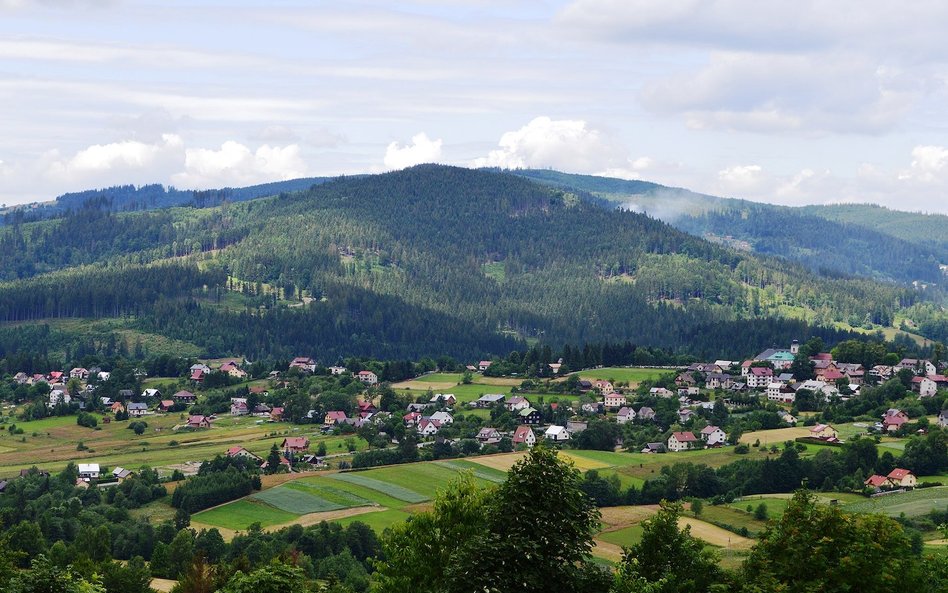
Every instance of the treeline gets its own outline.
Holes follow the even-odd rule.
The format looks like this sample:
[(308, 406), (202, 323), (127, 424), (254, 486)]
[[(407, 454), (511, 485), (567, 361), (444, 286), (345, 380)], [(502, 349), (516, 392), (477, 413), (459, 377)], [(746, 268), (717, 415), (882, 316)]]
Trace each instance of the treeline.
[(258, 475), (231, 466), (223, 471), (211, 472), (189, 478), (177, 487), (172, 494), (171, 505), (176, 508), (192, 513), (243, 497), (252, 493), (254, 489), (260, 489), (260, 480)]
[(219, 272), (201, 271), (193, 264), (165, 263), (151, 266), (132, 266), (99, 270), (86, 268), (68, 271), (0, 286), (0, 321), (18, 322), (49, 318), (80, 317), (99, 318), (146, 313), (156, 300), (174, 299), (191, 294), (207, 285), (220, 285), (224, 278)]

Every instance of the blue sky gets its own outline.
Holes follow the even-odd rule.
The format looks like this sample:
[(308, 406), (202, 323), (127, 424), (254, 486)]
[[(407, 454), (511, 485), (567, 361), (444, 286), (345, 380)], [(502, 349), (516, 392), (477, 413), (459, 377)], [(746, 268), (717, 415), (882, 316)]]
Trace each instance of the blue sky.
[(948, 4), (940, 2), (697, 0), (638, 0), (343, 2), (165, 2), (0, 0), (0, 193), (0, 204), (48, 199), (63, 192), (122, 183), (162, 183), (197, 188), (247, 184), (300, 176), (385, 171), (423, 162), (511, 167), (551, 167), (567, 171), (644, 179), (715, 194), (786, 204), (868, 201), (903, 209), (948, 212), (948, 39)]

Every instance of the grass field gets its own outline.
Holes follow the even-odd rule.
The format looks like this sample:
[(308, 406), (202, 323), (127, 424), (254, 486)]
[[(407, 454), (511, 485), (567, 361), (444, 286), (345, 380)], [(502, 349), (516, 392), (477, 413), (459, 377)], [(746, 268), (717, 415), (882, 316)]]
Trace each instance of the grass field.
[[(761, 497), (745, 497), (739, 501), (735, 501), (727, 506), (747, 513), (752, 513), (760, 504), (764, 504), (767, 509), (768, 517), (774, 519), (781, 517), (789, 504), (789, 498), (776, 498), (763, 496)], [(750, 507), (751, 511), (747, 511), (748, 507)]]
[(327, 500), (303, 489), (291, 488), (285, 485), (276, 488), (268, 489), (252, 495), (251, 499), (263, 502), (278, 509), (298, 515), (335, 510), (349, 506)]
[[(224, 453), (229, 446), (240, 445), (264, 458), (273, 444), (279, 445), (286, 436), (309, 436), (313, 450), (323, 441), (329, 453), (345, 452), (347, 437), (322, 435), (312, 426), (295, 426), (283, 423), (257, 423), (257, 418), (223, 416), (213, 423), (211, 429), (191, 432), (174, 431), (174, 427), (182, 422), (182, 414), (153, 414), (142, 418), (149, 425), (144, 435), (136, 435), (128, 429), (129, 421), (102, 423), (102, 415), (97, 430), (78, 426), (75, 416), (52, 417), (30, 422), (14, 422), (25, 431), (23, 435), (11, 435), (7, 430), (0, 430), (0, 477), (14, 476), (19, 470), (35, 465), (50, 471), (59, 471), (70, 462), (94, 462), (110, 468), (121, 466), (135, 469), (145, 465), (161, 469), (204, 460)], [(358, 450), (368, 445), (360, 438), (353, 436)], [(76, 451), (80, 441), (88, 448), (83, 451)]]
[(584, 379), (591, 380), (607, 380), (613, 383), (620, 382), (627, 383), (632, 386), (636, 386), (643, 381), (648, 380), (656, 380), (665, 374), (675, 372), (671, 369), (663, 369), (628, 367), (605, 367), (603, 368), (595, 369), (573, 373)]
[(871, 513), (881, 513), (894, 517), (904, 514), (910, 517), (923, 515), (935, 509), (943, 510), (948, 507), (948, 487), (934, 487), (930, 488), (919, 489), (903, 493), (891, 494), (862, 500), (843, 505), (843, 509), (850, 512)]
[(193, 521), (232, 530), (243, 530), (255, 523), (267, 526), (285, 523), (294, 519), (300, 515), (281, 510), (264, 503), (250, 499), (244, 499), (198, 513), (192, 516)]
[(413, 503), (417, 503), (427, 501), (428, 497), (406, 488), (375, 479), (359, 473), (341, 473), (328, 476), (333, 479), (358, 485), (378, 492), (404, 502)]

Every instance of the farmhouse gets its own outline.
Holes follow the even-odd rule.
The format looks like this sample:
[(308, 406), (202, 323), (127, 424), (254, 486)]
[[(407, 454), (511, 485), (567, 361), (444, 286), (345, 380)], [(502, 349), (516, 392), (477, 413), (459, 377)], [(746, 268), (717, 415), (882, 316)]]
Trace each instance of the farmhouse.
[(210, 420), (207, 416), (201, 415), (191, 415), (188, 420), (187, 425), (189, 428), (196, 429), (211, 428)]
[(635, 420), (636, 412), (630, 407), (621, 407), (617, 414), (617, 423), (624, 424)]
[(231, 401), (230, 411), (231, 415), (236, 416), (240, 416), (249, 414), (249, 410), (246, 398), (232, 398)]
[(491, 365), (491, 361), (487, 360), (481, 360), (483, 361), (479, 361), (477, 368), (478, 371), (483, 372), (487, 370), (490, 366)]
[(727, 437), (725, 432), (717, 426), (710, 425), (701, 430), (701, 439), (710, 447), (723, 445), (725, 442)]
[(505, 401), (504, 405), (507, 410), (513, 412), (517, 412), (530, 406), (529, 401), (524, 398), (520, 396), (513, 396)]
[(656, 414), (652, 408), (644, 406), (639, 409), (637, 413), (637, 417), (641, 420), (645, 421), (646, 420), (651, 421), (655, 420)]
[(532, 407), (521, 409), (518, 415), (518, 419), (521, 424), (536, 425), (540, 423), (541, 419), (541, 413)]
[(229, 457), (243, 457), (251, 459), (258, 461), (262, 461), (262, 458), (252, 453), (243, 447), (239, 446), (230, 447), (225, 454)]
[(456, 397), (452, 394), (445, 394), (437, 393), (432, 396), (429, 401), (433, 404), (438, 404), (448, 406), (452, 406), (456, 404)]
[(310, 445), (309, 439), (305, 437), (286, 437), (281, 444), (281, 449), (286, 453), (299, 453), (307, 450)]
[(110, 406), (110, 411), (115, 414), (117, 414), (125, 411), (125, 405), (121, 402), (113, 402)]
[(570, 435), (565, 427), (557, 425), (552, 425), (545, 431), (544, 436), (547, 440), (558, 442), (570, 440)]
[(362, 370), (357, 375), (357, 379), (363, 383), (369, 385), (373, 385), (378, 382), (378, 378), (376, 374), (372, 372), (367, 370)]
[(733, 380), (731, 376), (723, 373), (718, 372), (716, 373), (708, 373), (706, 377), (706, 388), (713, 389), (722, 388), (727, 389), (733, 384)]
[(515, 431), (512, 440), (514, 445), (524, 444), (528, 447), (532, 447), (536, 442), (536, 437), (531, 427), (526, 425), (519, 425)]
[(92, 479), (98, 479), (100, 476), (100, 465), (96, 463), (85, 464), (81, 463), (78, 466), (78, 474), (79, 478), (85, 481)]
[(202, 383), (207, 373), (201, 370), (194, 370), (189, 377), (191, 381), (198, 384)]
[(649, 395), (657, 397), (671, 397), (675, 394), (673, 392), (663, 387), (654, 387), (649, 390)]
[(159, 403), (158, 410), (163, 412), (167, 412), (171, 410), (175, 404), (175, 402), (171, 400), (163, 400)]
[(909, 418), (905, 412), (897, 409), (890, 409), (883, 415), (882, 422), (882, 428), (887, 432), (896, 432), (901, 428), (903, 424), (909, 422)]
[(610, 393), (614, 391), (614, 388), (612, 383), (606, 380), (595, 380), (592, 384), (592, 388), (599, 389), (601, 393)]
[(668, 438), (667, 445), (668, 451), (675, 452), (686, 450), (697, 445), (698, 440), (692, 432), (673, 432), (671, 436)]
[(406, 427), (411, 427), (416, 425), (420, 421), (422, 417), (421, 412), (413, 411), (408, 413), (403, 416), (403, 421)]
[(126, 479), (134, 475), (133, 471), (120, 467), (116, 467), (112, 472), (112, 476), (120, 483)]
[(89, 371), (84, 368), (79, 367), (71, 369), (69, 374), (70, 378), (82, 380), (87, 380), (89, 376)]
[(916, 359), (904, 358), (894, 367), (895, 372), (905, 369), (909, 369), (916, 373), (916, 374), (928, 376), (937, 374), (937, 369), (933, 363), (929, 360), (923, 359)]
[(130, 417), (138, 417), (145, 416), (148, 411), (148, 406), (144, 403), (138, 403), (132, 402), (127, 405), (127, 411)]
[(918, 393), (920, 397), (930, 397), (935, 395), (937, 391), (937, 385), (934, 381), (927, 377), (913, 377), (912, 382), (912, 389)]
[(344, 424), (347, 418), (345, 411), (328, 411), (324, 418), (324, 426), (334, 426), (338, 424)]
[(440, 427), (439, 423), (428, 418), (423, 418), (418, 425), (418, 431), (421, 435), (426, 437), (431, 436), (437, 433)]
[(489, 427), (483, 427), (478, 433), (476, 437), (479, 442), (486, 445), (495, 444), (501, 442), (501, 435), (495, 428)]
[(179, 403), (188, 404), (192, 404), (196, 402), (197, 396), (191, 392), (182, 390), (183, 391), (179, 391), (172, 395), (172, 399)]
[(289, 369), (296, 368), (309, 373), (315, 372), (316, 364), (312, 358), (306, 357), (296, 357), (289, 363)]
[(938, 417), (937, 422), (940, 428), (948, 428), (948, 409), (946, 409), (941, 411)]
[(865, 480), (864, 483), (867, 486), (877, 491), (882, 489), (883, 487), (887, 487), (889, 483), (888, 478), (885, 476), (874, 474)]
[(821, 440), (834, 441), (838, 439), (838, 433), (832, 426), (824, 424), (817, 424), (810, 429), (810, 437), (821, 439)]
[(438, 411), (431, 415), (430, 418), (431, 420), (436, 422), (440, 425), (446, 425), (453, 424), (454, 420), (452, 415), (447, 412), (443, 411)]
[(506, 396), (503, 394), (484, 394), (477, 400), (469, 404), (474, 408), (492, 408), (496, 405), (505, 401)]
[(608, 409), (615, 409), (620, 408), (628, 403), (626, 398), (623, 394), (612, 392), (614, 393), (607, 393), (604, 397), (604, 406)]
[(648, 442), (644, 448), (639, 452), (649, 454), (656, 453), (666, 453), (666, 448), (664, 444), (660, 442)]
[(906, 469), (898, 468), (894, 468), (887, 476), (888, 482), (892, 487), (913, 488), (917, 485), (917, 478), (912, 472)]

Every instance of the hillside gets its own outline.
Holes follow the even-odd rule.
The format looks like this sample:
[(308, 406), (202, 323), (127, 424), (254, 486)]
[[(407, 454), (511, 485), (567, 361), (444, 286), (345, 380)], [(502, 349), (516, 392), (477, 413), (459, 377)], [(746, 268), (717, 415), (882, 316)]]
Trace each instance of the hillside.
[(948, 248), (948, 216), (939, 214), (929, 214), (898, 211), (872, 204), (838, 204), (834, 205), (808, 206), (800, 209), (804, 212), (828, 219), (871, 228), (888, 235), (925, 247), (936, 247), (944, 253)]
[[(52, 322), (51, 335), (63, 336), (57, 320), (76, 318), (115, 319), (118, 326), (142, 336), (159, 336), (191, 345), (210, 355), (242, 354), (255, 358), (313, 354), (328, 362), (341, 356), (364, 355), (384, 358), (453, 355), (469, 358), (512, 350), (528, 339), (560, 344), (622, 340), (699, 355), (736, 356), (818, 332), (831, 343), (846, 334), (806, 324), (889, 324), (901, 309), (919, 301), (916, 291), (866, 280), (822, 277), (786, 261), (725, 249), (642, 214), (605, 208), (582, 192), (565, 191), (509, 174), (431, 165), (380, 175), (333, 180), (301, 192), (204, 208), (192, 206), (139, 213), (110, 213), (93, 203), (66, 218), (8, 226), (0, 230), (0, 320), (19, 324), (0, 335), (0, 343), (19, 344), (30, 325)], [(89, 349), (88, 335), (79, 340)]]
[(948, 263), (948, 217), (901, 212), (865, 205), (794, 208), (712, 196), (635, 180), (630, 181), (541, 170), (523, 170), (512, 173), (559, 187), (588, 192), (625, 208), (648, 213), (687, 232), (720, 243), (798, 262), (815, 272), (830, 275), (854, 275), (885, 281), (943, 283), (944, 277), (938, 265)]

